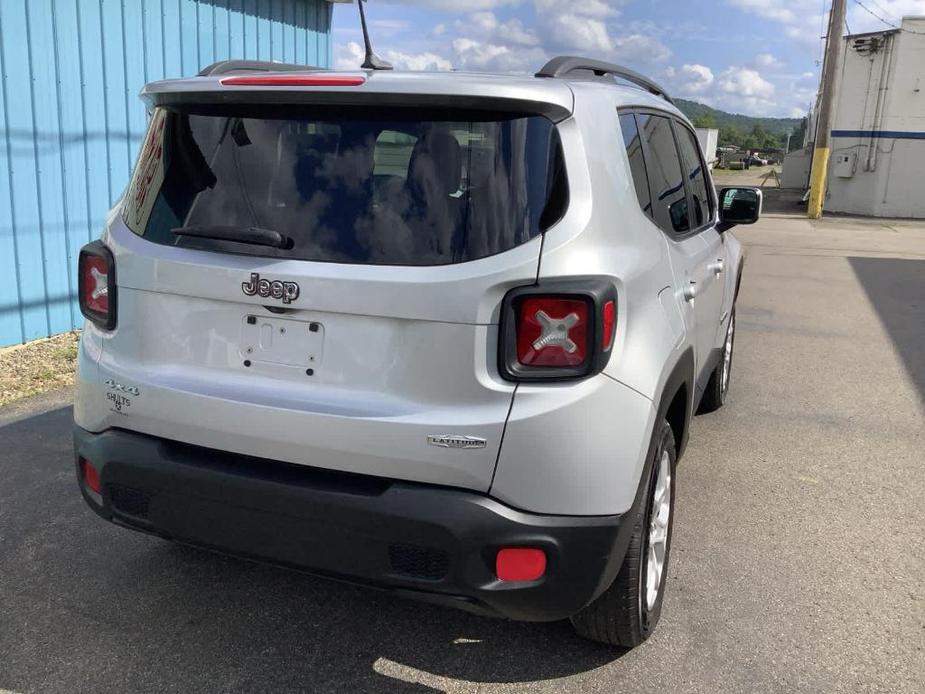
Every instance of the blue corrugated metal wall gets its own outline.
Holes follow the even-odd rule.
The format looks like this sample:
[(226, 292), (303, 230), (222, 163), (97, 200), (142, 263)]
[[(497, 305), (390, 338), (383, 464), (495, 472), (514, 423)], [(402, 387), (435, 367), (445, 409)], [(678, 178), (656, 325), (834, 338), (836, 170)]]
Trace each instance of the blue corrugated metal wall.
[(82, 245), (100, 235), (105, 214), (126, 186), (145, 129), (145, 113), (137, 94), (144, 83), (162, 78), (194, 75), (202, 66), (226, 58), (264, 59), (327, 66), (332, 63), (331, 4), (317, 0), (0, 0), (0, 326), (0, 347), (69, 330), (82, 322), (75, 296), (76, 257)]

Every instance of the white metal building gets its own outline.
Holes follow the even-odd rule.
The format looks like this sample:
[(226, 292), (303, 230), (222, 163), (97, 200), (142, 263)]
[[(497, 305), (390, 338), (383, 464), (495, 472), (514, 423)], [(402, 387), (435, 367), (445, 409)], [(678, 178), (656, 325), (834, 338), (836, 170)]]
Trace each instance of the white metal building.
[(925, 72), (925, 17), (905, 17), (899, 29), (843, 37), (841, 74), (837, 87), (828, 181), (828, 193), (825, 210), (873, 216), (925, 218)]
[(717, 156), (717, 150), (719, 130), (714, 128), (696, 128), (696, 134), (709, 168), (712, 170)]

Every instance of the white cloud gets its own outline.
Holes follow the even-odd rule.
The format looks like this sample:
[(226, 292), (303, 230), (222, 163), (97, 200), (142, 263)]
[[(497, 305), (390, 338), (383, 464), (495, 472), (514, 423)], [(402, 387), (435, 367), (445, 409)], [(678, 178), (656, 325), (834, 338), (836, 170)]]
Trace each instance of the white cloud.
[(659, 25), (636, 23), (619, 23), (615, 21), (620, 15), (619, 2), (605, 2), (601, 0), (586, 0), (570, 3), (559, 0), (534, 0), (538, 36), (543, 46), (552, 54), (570, 54), (587, 55), (637, 65), (663, 63), (671, 57), (671, 50), (659, 39)]
[(728, 66), (717, 74), (710, 67), (694, 63), (665, 69), (660, 72), (660, 78), (664, 79), (671, 92), (732, 113), (740, 113), (753, 116), (790, 117), (794, 110), (804, 111), (803, 99), (806, 88), (800, 89), (794, 83), (781, 93), (777, 85), (752, 67), (739, 65)]
[(774, 96), (775, 88), (773, 84), (763, 78), (758, 71), (743, 67), (731, 66), (722, 73), (718, 82), (719, 90), (728, 94), (735, 94), (762, 99), (770, 99)]
[[(710, 68), (706, 66), (698, 64), (684, 64), (680, 70), (680, 78), (683, 82), (680, 91), (687, 95), (696, 95), (704, 92), (713, 85), (715, 79), (714, 74)], [(673, 69), (671, 77), (675, 76)]]
[(467, 38), (458, 38), (453, 41), (453, 50), (463, 64), (473, 67), (483, 68), (494, 62), (500, 57), (510, 55), (509, 47), (483, 43)]
[[(416, 51), (404, 46), (400, 52), (380, 51), (383, 57), (395, 63), (397, 67), (425, 64), (429, 68), (453, 66), (457, 68), (506, 72), (533, 72), (552, 55), (568, 53), (588, 55), (637, 65), (665, 63), (672, 53), (655, 33), (640, 26), (614, 28), (610, 23), (619, 16), (618, 0), (586, 0), (572, 4), (556, 0), (532, 0), (534, 25), (524, 25), (525, 16), (500, 16), (490, 9), (507, 4), (517, 4), (515, 0), (475, 0), (471, 2), (440, 0), (434, 3), (412, 0), (401, 0), (401, 4), (427, 5), (430, 9), (471, 10), (463, 17), (439, 24), (427, 34), (410, 37), (409, 43)], [(357, 64), (357, 56), (339, 49), (337, 65)]]
[(346, 43), (337, 45), (335, 49), (335, 69), (342, 70), (349, 70), (358, 68), (362, 63), (364, 59), (364, 49), (356, 42), (351, 41)]
[(476, 35), (479, 41), (485, 41), (503, 44), (513, 44), (525, 46), (534, 46), (539, 44), (539, 40), (535, 33), (524, 28), (522, 22), (515, 18), (501, 23), (494, 13), (485, 11), (471, 14), (464, 20), (455, 21), (455, 27), (459, 35)]
[(560, 50), (564, 52), (582, 51), (586, 53), (609, 53), (615, 46), (615, 40), (611, 37), (607, 24), (607, 20), (617, 16), (619, 11), (608, 3), (597, 0), (569, 3), (558, 0), (535, 0), (534, 4), (538, 28), (544, 44), (555, 51)]
[(748, 67), (732, 65), (725, 69), (715, 81), (714, 88), (707, 93), (710, 104), (727, 111), (755, 116), (777, 116), (789, 114), (793, 107), (792, 103), (782, 103), (777, 96), (777, 88), (773, 83), (763, 77), (757, 70)]
[(413, 53), (412, 54), (393, 51), (387, 51), (385, 55), (387, 60), (390, 62), (398, 69), (417, 71), (422, 71), (441, 70), (446, 71), (452, 69), (452, 63), (443, 57), (431, 52)]
[(782, 67), (783, 63), (771, 53), (765, 52), (756, 55), (754, 62), (758, 68), (767, 69), (776, 69)]
[[(733, 112), (770, 116), (787, 116), (804, 110), (814, 96), (817, 79), (815, 71), (802, 74), (818, 56), (820, 15), (819, 0), (723, 0), (731, 26), (719, 30), (698, 25), (695, 20), (669, 17), (656, 20), (626, 17), (622, 11), (627, 0), (434, 0), (377, 0), (376, 7), (404, 5), (447, 13), (424, 26), (406, 19), (394, 6), (375, 27), (377, 53), (400, 69), (429, 70), (459, 69), (531, 73), (553, 56), (564, 54), (584, 55), (628, 65), (646, 74), (656, 75), (672, 92)], [(342, 44), (335, 49), (337, 67), (357, 68), (364, 56), (358, 32), (338, 31)], [(708, 52), (689, 53), (685, 41), (733, 42), (717, 57), (713, 42)], [(747, 24), (739, 12), (745, 12), (763, 19), (746, 21), (754, 30), (746, 33), (733, 26)], [(879, 4), (894, 6), (909, 0), (878, 0)], [(671, 65), (674, 45), (683, 59)]]
[(821, 8), (818, 0), (789, 0), (785, 3), (778, 0), (726, 0), (726, 4), (762, 18), (776, 22), (782, 25), (786, 36), (808, 48), (817, 48), (820, 41), (820, 28), (822, 20)]
[[(784, 6), (779, 0), (727, 0), (728, 4), (753, 13), (765, 18), (789, 24), (795, 22), (797, 18), (797, 14), (789, 7)], [(791, 2), (790, 5), (795, 4)]]
[(540, 48), (518, 47), (511, 47), (500, 44), (480, 41), (465, 37), (459, 37), (452, 42), (453, 58), (454, 64), (463, 69), (494, 72), (523, 73), (535, 71), (546, 59), (545, 53)]
[[(453, 67), (451, 62), (442, 56), (430, 52), (408, 53), (391, 50), (387, 50), (379, 54), (382, 58), (392, 63), (397, 69), (417, 71), (432, 70), (449, 70)], [(337, 47), (335, 58), (335, 68), (342, 70), (351, 70), (359, 68), (365, 58), (365, 50), (357, 43), (352, 41)]]
[(405, 31), (410, 27), (409, 23), (403, 20), (385, 19), (373, 19), (369, 21), (370, 31), (373, 36), (383, 36), (390, 37)]
[[(921, 0), (877, 0), (873, 2), (864, 2), (871, 12), (856, 4), (852, 4), (848, 13), (848, 23), (853, 33), (859, 33), (884, 30), (890, 30), (890, 24), (900, 27), (902, 16), (920, 16), (925, 15), (925, 2)], [(874, 16), (879, 14), (879, 18)]]
[(534, 0), (534, 5), (537, 12), (552, 12), (562, 14), (573, 13), (585, 17), (593, 17), (602, 19), (618, 15), (619, 11), (614, 5), (618, 3), (601, 0), (581, 0), (571, 3), (560, 0)]
[(416, 6), (451, 12), (469, 12), (483, 10), (490, 10), (506, 6), (520, 5), (524, 0), (380, 0), (379, 4), (405, 5)]
[(554, 36), (555, 40), (563, 45), (574, 47), (583, 46), (585, 50), (606, 52), (612, 50), (613, 42), (609, 35), (606, 25), (603, 21), (590, 17), (583, 17), (570, 14), (559, 14), (549, 19), (547, 29), (550, 34)]
[(671, 50), (655, 36), (634, 33), (626, 36), (617, 37), (613, 42), (612, 58), (618, 62), (634, 64), (654, 64), (663, 63), (670, 59), (672, 54)]

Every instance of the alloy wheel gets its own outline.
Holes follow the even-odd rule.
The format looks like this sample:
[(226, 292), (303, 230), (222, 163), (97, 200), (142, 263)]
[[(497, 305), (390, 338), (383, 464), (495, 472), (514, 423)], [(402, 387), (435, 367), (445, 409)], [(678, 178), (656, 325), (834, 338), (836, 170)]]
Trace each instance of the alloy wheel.
[(646, 610), (651, 612), (657, 600), (665, 567), (668, 544), (668, 533), (671, 509), (671, 459), (668, 451), (664, 449), (658, 462), (657, 477), (652, 497), (646, 558), (645, 575), (645, 596)]

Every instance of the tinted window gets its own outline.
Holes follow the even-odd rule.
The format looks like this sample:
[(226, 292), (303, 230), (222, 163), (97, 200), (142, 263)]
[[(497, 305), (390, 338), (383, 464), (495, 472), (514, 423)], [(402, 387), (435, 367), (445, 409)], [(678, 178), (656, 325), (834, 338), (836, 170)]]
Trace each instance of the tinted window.
[(647, 144), (646, 167), (652, 191), (654, 219), (659, 226), (666, 231), (678, 233), (689, 230), (686, 190), (683, 181), (682, 169), (672, 131), (670, 118), (643, 114), (636, 114), (639, 130)]
[(635, 116), (631, 114), (622, 114), (620, 118), (620, 124), (638, 200), (643, 210), (651, 216), (652, 210), (649, 186), (641, 140), (638, 131)]
[(713, 209), (713, 199), (709, 193), (699, 145), (695, 135), (685, 127), (676, 124), (676, 130), (684, 163), (687, 171), (688, 184), (693, 198), (695, 227), (700, 227), (712, 219)]
[[(460, 109), (432, 112), (417, 109), (305, 107), (231, 105), (156, 108), (126, 200), (123, 219), (135, 232), (154, 242), (207, 250), (309, 260), (368, 264), (437, 265), (472, 260), (503, 252), (532, 239), (562, 215), (568, 191), (557, 130), (546, 118), (511, 114), (468, 113)], [(256, 227), (275, 230), (292, 240), (288, 248), (279, 248), (173, 234), (177, 227)]]

